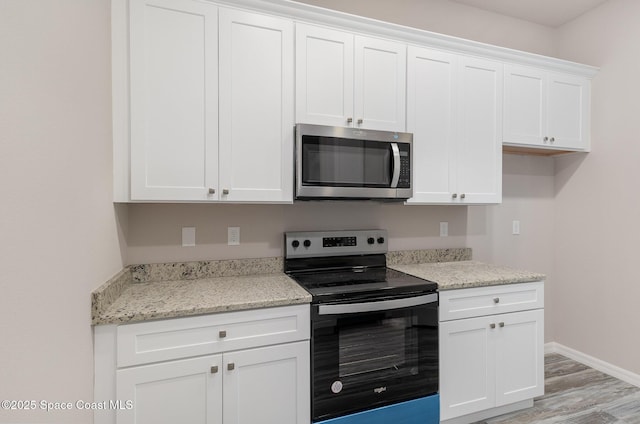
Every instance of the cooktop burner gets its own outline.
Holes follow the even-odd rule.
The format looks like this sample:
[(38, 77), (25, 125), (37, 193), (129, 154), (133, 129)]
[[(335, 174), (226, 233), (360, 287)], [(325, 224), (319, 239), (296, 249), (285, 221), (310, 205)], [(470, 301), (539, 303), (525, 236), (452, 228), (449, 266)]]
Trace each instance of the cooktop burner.
[(407, 296), (438, 291), (436, 283), (406, 274), (386, 267), (387, 235), (385, 230), (285, 233), (286, 248), (285, 271), (312, 295), (314, 304), (336, 301), (360, 301), (372, 298)]

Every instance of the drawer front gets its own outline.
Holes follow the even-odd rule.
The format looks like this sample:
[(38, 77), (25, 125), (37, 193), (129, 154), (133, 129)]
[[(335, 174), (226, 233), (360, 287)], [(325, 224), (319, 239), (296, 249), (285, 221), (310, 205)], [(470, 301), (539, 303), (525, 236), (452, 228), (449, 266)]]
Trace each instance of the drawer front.
[(123, 367), (184, 358), (295, 341), (308, 340), (310, 336), (310, 305), (301, 305), (255, 310), (223, 313), (193, 317), (171, 319), (123, 325), (117, 327), (117, 367)]
[(441, 321), (475, 317), (512, 312), (544, 308), (544, 282), (533, 282), (465, 289), (441, 291), (440, 295), (439, 316)]

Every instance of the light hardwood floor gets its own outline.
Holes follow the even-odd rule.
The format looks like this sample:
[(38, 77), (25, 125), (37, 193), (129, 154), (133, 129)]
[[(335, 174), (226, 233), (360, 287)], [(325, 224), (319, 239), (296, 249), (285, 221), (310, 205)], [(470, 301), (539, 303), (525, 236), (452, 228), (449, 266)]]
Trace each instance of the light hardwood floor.
[(640, 424), (640, 388), (629, 384), (560, 355), (551, 353), (545, 357), (545, 395), (536, 399), (532, 408), (479, 422), (475, 424), (526, 424), (530, 423), (551, 424), (561, 423), (566, 424)]

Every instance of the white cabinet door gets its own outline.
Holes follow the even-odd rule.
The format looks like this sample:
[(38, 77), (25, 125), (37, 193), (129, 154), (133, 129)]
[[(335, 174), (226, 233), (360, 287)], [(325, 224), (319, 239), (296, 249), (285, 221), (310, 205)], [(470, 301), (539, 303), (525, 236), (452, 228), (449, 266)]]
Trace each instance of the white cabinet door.
[(216, 197), (209, 194), (209, 188), (217, 186), (218, 138), (217, 117), (218, 95), (217, 54), (217, 7), (205, 3), (188, 0), (132, 0), (130, 4), (130, 50), (131, 200), (209, 200)]
[(440, 51), (410, 46), (408, 50), (407, 111), (407, 131), (413, 134), (413, 196), (407, 203), (451, 203), (451, 194), (456, 185), (455, 166), (455, 139), (456, 135), (455, 114), (458, 56)]
[(585, 78), (561, 74), (551, 73), (549, 77), (548, 116), (548, 135), (551, 146), (558, 148), (565, 148), (583, 150), (589, 150), (589, 118), (590, 92), (589, 81)]
[(296, 24), (296, 122), (323, 125), (346, 126), (393, 131), (406, 131), (406, 44), (374, 38), (355, 36), (351, 33), (305, 24)]
[(222, 424), (222, 393), (223, 387), (222, 354), (204, 357), (129, 368), (117, 371), (117, 399), (124, 402), (132, 400), (133, 409), (118, 409), (117, 414), (117, 424), (173, 424), (178, 423), (201, 424)]
[(535, 68), (507, 65), (505, 69), (505, 98), (503, 143), (510, 145), (560, 150), (576, 150), (589, 151), (590, 84), (588, 79), (571, 75), (549, 72)]
[(440, 397), (441, 420), (448, 419), (495, 407), (495, 342), (492, 337), (490, 324), (496, 321), (490, 316), (485, 317), (466, 319), (444, 322), (439, 323)]
[(533, 398), (544, 394), (544, 309), (533, 310), (440, 322), (439, 332), (440, 354), (440, 377), (441, 419), (445, 420)]
[(293, 185), (293, 140), (294, 136), (293, 61), (294, 42), (292, 21), (263, 15), (220, 8), (220, 188), (222, 201), (273, 202), (291, 202)]
[(462, 56), (460, 71), (460, 86), (458, 106), (459, 110), (459, 133), (457, 147), (457, 188), (456, 199), (461, 203), (500, 203), (502, 188), (502, 134), (503, 90), (503, 65), (498, 62)]
[(403, 132), (406, 128), (406, 54), (407, 48), (405, 44), (379, 39), (355, 36), (355, 62), (354, 115), (356, 127), (382, 130)]
[(496, 406), (505, 405), (539, 396), (544, 394), (544, 310), (539, 309), (530, 311), (499, 315), (494, 318), (494, 322), (497, 322), (496, 341)]
[(353, 69), (353, 49), (354, 39), (352, 34), (305, 24), (296, 24), (296, 122), (322, 125), (339, 126), (350, 126), (349, 118), (353, 119), (353, 101), (354, 97), (353, 80), (354, 76)]
[(228, 353), (224, 355), (224, 376), (225, 380), (223, 412), (225, 424), (302, 424), (310, 422), (310, 386), (309, 341), (300, 342)]
[(503, 143), (518, 143), (542, 145), (547, 134), (547, 75), (544, 71), (532, 68), (508, 65), (505, 67), (504, 118), (504, 126)]

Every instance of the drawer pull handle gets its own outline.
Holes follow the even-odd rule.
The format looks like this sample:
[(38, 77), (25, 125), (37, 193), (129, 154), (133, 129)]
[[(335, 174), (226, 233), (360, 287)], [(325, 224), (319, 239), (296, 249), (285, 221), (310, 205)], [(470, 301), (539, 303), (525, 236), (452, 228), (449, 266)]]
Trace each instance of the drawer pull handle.
[(495, 323), (491, 323), (490, 326), (491, 329), (495, 329), (496, 328), (496, 324)]
[(227, 332), (224, 330), (220, 331), (219, 332), (219, 338), (225, 338), (227, 336)]
[(228, 363), (227, 368), (230, 372), (231, 371), (235, 369), (235, 364), (233, 363)]
[(218, 372), (218, 366), (212, 366), (210, 370), (211, 373), (214, 374)]
[(501, 301), (500, 300), (499, 297), (497, 297), (493, 299), (494, 303), (497, 304)]
[(505, 324), (504, 322), (500, 322), (499, 325), (500, 328), (502, 328), (506, 325)]

